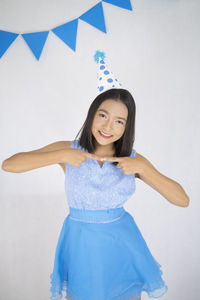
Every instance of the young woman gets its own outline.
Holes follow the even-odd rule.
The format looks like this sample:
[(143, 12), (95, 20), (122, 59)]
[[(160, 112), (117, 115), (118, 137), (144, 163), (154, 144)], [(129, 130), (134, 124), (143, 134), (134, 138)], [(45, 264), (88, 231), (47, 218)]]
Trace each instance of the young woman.
[[(70, 212), (65, 218), (56, 249), (53, 271), (51, 275), (51, 299), (56, 300), (62, 298), (62, 292), (66, 290), (66, 298), (73, 300), (123, 300), (128, 299), (137, 300), (141, 299), (141, 294), (144, 290), (151, 297), (160, 297), (167, 292), (168, 288), (162, 277), (161, 266), (152, 255), (132, 215), (125, 210), (123, 206), (135, 191), (135, 178), (139, 178), (158, 192), (171, 203), (178, 206), (185, 207), (189, 206), (189, 198), (179, 183), (163, 175), (142, 155), (133, 148), (135, 133), (135, 103), (133, 97), (127, 90), (114, 88), (106, 91), (97, 96), (90, 106), (87, 117), (81, 129), (73, 141), (62, 141), (53, 143), (35, 151), (17, 153), (4, 161), (2, 167), (7, 172), (23, 172), (53, 164), (59, 164), (65, 173), (65, 187)], [(76, 139), (80, 132), (80, 138)]]

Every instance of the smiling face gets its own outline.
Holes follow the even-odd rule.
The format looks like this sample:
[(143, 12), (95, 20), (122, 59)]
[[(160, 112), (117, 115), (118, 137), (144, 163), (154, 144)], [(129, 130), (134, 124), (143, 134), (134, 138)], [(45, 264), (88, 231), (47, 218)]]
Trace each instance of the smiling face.
[(92, 133), (95, 138), (98, 147), (99, 146), (104, 146), (108, 145), (112, 146), (112, 144), (116, 141), (121, 138), (125, 130), (128, 114), (128, 110), (125, 104), (118, 100), (118, 101), (112, 99), (108, 99), (108, 100), (103, 101), (97, 110), (94, 117), (92, 127)]

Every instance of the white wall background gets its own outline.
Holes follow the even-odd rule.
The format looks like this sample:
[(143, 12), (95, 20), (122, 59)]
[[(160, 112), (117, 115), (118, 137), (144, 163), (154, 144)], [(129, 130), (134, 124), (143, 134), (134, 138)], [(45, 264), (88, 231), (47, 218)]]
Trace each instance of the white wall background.
[[(199, 214), (200, 204), (199, 197), (199, 115), (199, 55), (200, 51), (199, 32), (200, 21), (199, 16), (200, 4), (199, 0), (136, 0), (132, 2), (134, 10), (128, 11), (103, 2), (107, 31), (107, 35), (79, 20), (76, 52), (74, 52), (51, 32), (50, 32), (39, 62), (35, 58), (21, 37), (18, 37), (0, 61), (0, 95), (1, 161), (18, 152), (34, 150), (55, 141), (74, 139), (86, 117), (89, 106), (96, 95), (97, 82), (96, 77), (96, 65), (92, 59), (96, 49), (104, 50), (108, 57), (113, 71), (122, 84), (133, 94), (136, 104), (136, 140), (134, 146), (137, 152), (147, 157), (161, 173), (175, 180), (181, 184), (190, 198), (190, 206), (186, 208), (173, 205), (157, 192), (140, 180), (136, 180), (136, 192), (124, 207), (133, 215), (151, 251), (163, 268), (163, 276), (169, 289), (163, 300), (196, 300), (200, 297), (198, 288), (200, 275)], [(56, 244), (64, 220), (68, 212), (67, 200), (64, 192), (64, 172), (57, 164), (23, 173), (10, 173), (0, 170), (1, 179), (0, 223), (1, 237), (0, 300), (49, 300), (49, 276), (52, 271)], [(48, 30), (80, 16), (99, 1), (7, 0), (0, 0), (0, 29), (20, 33)], [(141, 300), (149, 299), (145, 293)]]

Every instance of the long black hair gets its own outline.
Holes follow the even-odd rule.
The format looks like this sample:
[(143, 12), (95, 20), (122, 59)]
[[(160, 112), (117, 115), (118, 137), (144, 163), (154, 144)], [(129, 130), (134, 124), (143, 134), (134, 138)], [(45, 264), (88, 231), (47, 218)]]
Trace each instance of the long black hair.
[[(77, 134), (75, 140), (81, 131), (81, 136), (78, 138), (80, 146), (88, 150), (89, 153), (93, 153), (95, 150), (94, 136), (92, 134), (91, 130), (93, 121), (95, 114), (102, 102), (106, 100), (111, 99), (118, 101), (120, 101), (125, 104), (128, 110), (128, 116), (125, 130), (121, 138), (114, 142), (115, 152), (115, 156), (119, 157), (130, 156), (133, 146), (135, 138), (135, 119), (136, 109), (135, 102), (133, 97), (129, 91), (125, 89), (120, 89), (114, 88), (106, 91), (98, 95), (90, 105), (86, 119), (82, 127)], [(113, 164), (117, 165), (117, 162), (113, 162)]]

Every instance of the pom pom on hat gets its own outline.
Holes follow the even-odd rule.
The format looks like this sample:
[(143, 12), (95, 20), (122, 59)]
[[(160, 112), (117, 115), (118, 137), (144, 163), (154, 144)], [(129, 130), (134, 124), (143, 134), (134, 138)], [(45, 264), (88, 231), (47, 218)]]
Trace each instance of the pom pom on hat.
[(118, 79), (116, 79), (113, 73), (113, 72), (110, 71), (105, 61), (106, 56), (104, 52), (102, 51), (97, 50), (95, 53), (94, 57), (94, 61), (96, 62), (98, 66), (98, 70), (97, 75), (99, 85), (98, 86), (98, 92), (103, 92), (106, 90), (113, 88), (120, 88), (122, 87), (121, 83), (119, 83)]
[(104, 60), (105, 58), (105, 53), (101, 51), (98, 50), (95, 52), (94, 59), (97, 64), (99, 62), (99, 58), (100, 59)]

